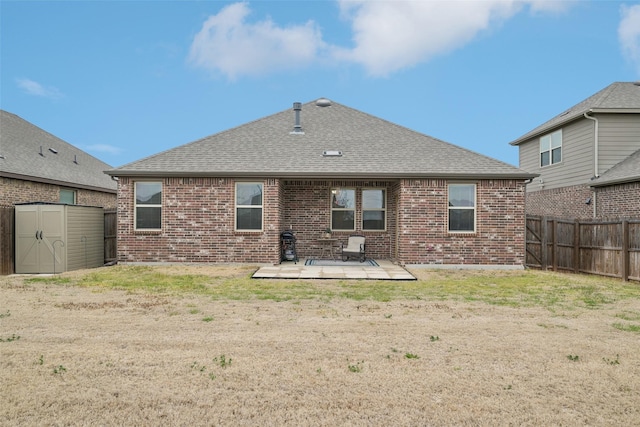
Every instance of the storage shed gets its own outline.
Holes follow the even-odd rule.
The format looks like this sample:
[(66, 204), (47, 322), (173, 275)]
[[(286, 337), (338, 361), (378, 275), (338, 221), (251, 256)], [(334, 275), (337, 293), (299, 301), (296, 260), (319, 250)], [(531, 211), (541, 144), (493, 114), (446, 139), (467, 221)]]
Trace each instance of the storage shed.
[(15, 205), (15, 273), (58, 273), (80, 269), (98, 267), (104, 265), (104, 215), (103, 208), (99, 207), (59, 204), (37, 203)]

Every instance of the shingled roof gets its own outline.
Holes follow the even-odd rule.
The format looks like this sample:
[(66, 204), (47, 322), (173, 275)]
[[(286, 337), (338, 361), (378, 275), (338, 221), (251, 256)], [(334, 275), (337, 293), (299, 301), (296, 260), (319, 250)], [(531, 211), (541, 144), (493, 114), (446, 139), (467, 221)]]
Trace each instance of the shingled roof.
[(630, 156), (609, 169), (598, 178), (594, 180), (591, 184), (592, 187), (599, 187), (632, 182), (640, 182), (640, 149)]
[(74, 188), (80, 188), (112, 193), (116, 194), (117, 184), (111, 178), (102, 172), (112, 167), (70, 144), (13, 114), (0, 109), (0, 176), (38, 182), (42, 182)]
[(299, 114), (300, 131), (294, 132), (296, 114), (291, 108), (275, 114), (108, 171), (112, 176), (211, 176), (256, 177), (335, 178), (459, 177), (472, 178), (529, 178), (536, 176), (508, 164), (431, 137), (326, 99), (302, 104)]
[(640, 82), (615, 82), (590, 97), (575, 105), (567, 110), (541, 125), (528, 132), (510, 143), (512, 145), (518, 145), (534, 137), (550, 131), (572, 121), (583, 117), (584, 113), (640, 113)]

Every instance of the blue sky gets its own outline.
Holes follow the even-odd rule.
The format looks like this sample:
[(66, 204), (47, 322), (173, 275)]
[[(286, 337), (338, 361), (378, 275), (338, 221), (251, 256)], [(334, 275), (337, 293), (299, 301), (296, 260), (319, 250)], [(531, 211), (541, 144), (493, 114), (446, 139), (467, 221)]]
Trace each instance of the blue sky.
[(640, 2), (531, 0), (433, 1), (305, 1), (16, 1), (0, 0), (0, 106), (115, 167), (287, 109), (296, 101), (307, 102), (323, 97), (517, 166), (518, 150), (507, 143), (613, 82), (640, 80)]

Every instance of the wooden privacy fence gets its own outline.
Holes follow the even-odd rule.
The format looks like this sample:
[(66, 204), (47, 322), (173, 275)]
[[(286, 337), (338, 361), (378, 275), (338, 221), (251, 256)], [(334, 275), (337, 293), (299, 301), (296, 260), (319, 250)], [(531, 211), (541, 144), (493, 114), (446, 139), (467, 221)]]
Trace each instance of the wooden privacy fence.
[(600, 275), (630, 280), (640, 281), (640, 220), (591, 221), (559, 219), (543, 217), (527, 216), (526, 223), (526, 265), (530, 267)]
[(105, 263), (115, 262), (117, 258), (117, 212), (114, 208), (113, 210), (104, 210), (104, 249)]
[(14, 207), (0, 207), (0, 275), (6, 275), (13, 274), (14, 270), (13, 252), (14, 230)]
[[(14, 273), (14, 214), (14, 207), (0, 207), (0, 275), (8, 275)], [(105, 263), (115, 262), (117, 258), (117, 217), (116, 210), (104, 210), (104, 251)]]

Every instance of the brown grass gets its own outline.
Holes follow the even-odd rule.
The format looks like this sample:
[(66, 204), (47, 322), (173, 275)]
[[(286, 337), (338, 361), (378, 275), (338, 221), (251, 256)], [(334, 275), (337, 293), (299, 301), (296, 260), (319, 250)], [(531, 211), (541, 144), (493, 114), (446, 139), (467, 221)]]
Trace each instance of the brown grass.
[[(640, 425), (640, 334), (614, 324), (640, 325), (640, 293), (627, 286), (623, 297), (616, 298), (621, 282), (537, 272), (484, 273), (415, 271), (419, 281), (409, 284), (375, 282), (296, 281), (305, 291), (286, 298), (232, 298), (210, 292), (146, 291), (140, 288), (124, 290), (77, 283), (93, 271), (66, 273), (60, 276), (70, 282), (30, 282), (27, 276), (0, 277), (0, 423), (4, 425), (384, 425)], [(611, 298), (596, 305), (582, 304), (567, 297), (560, 303), (514, 295), (499, 280), (519, 281), (523, 277), (553, 286), (601, 286)], [(255, 287), (290, 288), (294, 283), (245, 279), (249, 268), (228, 266), (207, 268), (160, 268), (155, 271), (168, 275), (204, 274), (221, 287), (225, 278)], [(415, 286), (420, 297), (356, 298), (338, 296), (346, 286), (356, 290), (375, 284), (379, 286)], [(447, 297), (442, 294), (468, 282), (477, 287)], [(480, 298), (494, 282), (496, 299)], [(505, 295), (524, 304), (500, 303)]]

